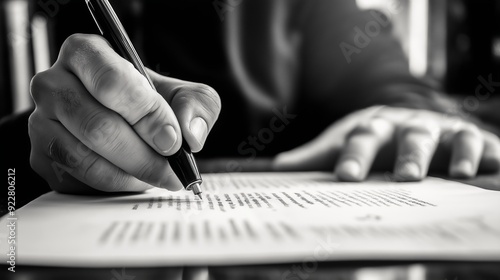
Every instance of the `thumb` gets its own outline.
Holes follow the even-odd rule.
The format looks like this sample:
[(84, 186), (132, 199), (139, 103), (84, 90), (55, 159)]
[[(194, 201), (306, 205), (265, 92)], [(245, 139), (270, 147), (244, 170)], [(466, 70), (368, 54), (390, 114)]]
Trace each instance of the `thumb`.
[(174, 78), (162, 76), (150, 70), (149, 72), (151, 77), (155, 82), (158, 92), (166, 99), (176, 116), (182, 131), (182, 135), (189, 145), (193, 152), (197, 152), (201, 150), (210, 131), (214, 125), (219, 115), (221, 108), (221, 102), (220, 98), (215, 90), (207, 85), (179, 80)]
[(338, 156), (338, 145), (334, 145), (325, 137), (320, 136), (315, 139), (294, 149), (276, 155), (272, 162), (272, 168), (276, 171), (301, 171), (324, 170), (332, 170)]
[(278, 171), (293, 171), (332, 170), (339, 154), (340, 149), (344, 141), (345, 136), (348, 132), (347, 128), (342, 125), (333, 124), (322, 133), (314, 139), (300, 146), (289, 151), (283, 152), (275, 156), (272, 163), (273, 170)]

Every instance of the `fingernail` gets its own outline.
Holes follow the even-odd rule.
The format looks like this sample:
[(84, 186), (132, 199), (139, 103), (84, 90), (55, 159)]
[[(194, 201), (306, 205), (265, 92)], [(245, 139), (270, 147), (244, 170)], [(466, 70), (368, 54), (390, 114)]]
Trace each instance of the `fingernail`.
[(355, 160), (351, 159), (348, 159), (340, 164), (339, 168), (338, 168), (336, 173), (342, 177), (342, 178), (349, 177), (351, 177), (347, 179), (360, 179), (361, 173), (361, 167), (359, 163)]
[(198, 117), (194, 119), (193, 119), (190, 124), (190, 129), (192, 133), (195, 137), (200, 145), (202, 145), (207, 135), (207, 125), (204, 119)]
[(450, 175), (454, 177), (469, 177), (473, 176), (474, 171), (473, 168), (471, 161), (463, 159), (464, 160), (457, 161), (459, 162), (451, 166)]
[(418, 164), (414, 162), (406, 162), (399, 165), (396, 171), (397, 175), (398, 176), (406, 180), (417, 180), (421, 179), (421, 172), (420, 168)]
[(165, 125), (160, 129), (154, 137), (153, 140), (154, 143), (160, 151), (164, 153), (168, 153), (172, 148), (177, 140), (177, 133), (176, 133), (174, 128), (170, 125)]

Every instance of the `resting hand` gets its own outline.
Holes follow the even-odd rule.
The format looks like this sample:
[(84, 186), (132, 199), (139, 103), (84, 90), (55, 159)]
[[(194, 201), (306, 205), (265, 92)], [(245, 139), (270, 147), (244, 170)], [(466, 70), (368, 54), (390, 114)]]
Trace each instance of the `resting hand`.
[(32, 80), (31, 91), (36, 107), (29, 120), (29, 133), (32, 147), (30, 161), (32, 168), (46, 180), (54, 190), (71, 193), (84, 193), (92, 190), (109, 191), (141, 191), (154, 186), (175, 190), (179, 187), (165, 157), (174, 153), (181, 147), (182, 135), (194, 152), (201, 150), (208, 134), (220, 113), (220, 100), (216, 92), (208, 86), (165, 77), (149, 71), (158, 91), (154, 91), (143, 76), (127, 61), (114, 52), (103, 38), (98, 35), (71, 35), (63, 44), (57, 62), (48, 70), (38, 74)]
[(273, 161), (275, 170), (318, 170), (333, 169), (340, 180), (349, 181), (363, 181), (371, 169), (382, 171), (393, 170), (395, 178), (402, 181), (420, 180), (425, 177), (430, 169), (436, 170), (445, 166), (450, 176), (468, 178), (475, 176), (478, 171), (497, 171), (500, 165), (500, 142), (497, 136), (461, 119), (441, 113), (419, 110), (376, 106), (355, 112), (328, 127), (322, 134), (315, 139), (293, 150), (279, 154)]

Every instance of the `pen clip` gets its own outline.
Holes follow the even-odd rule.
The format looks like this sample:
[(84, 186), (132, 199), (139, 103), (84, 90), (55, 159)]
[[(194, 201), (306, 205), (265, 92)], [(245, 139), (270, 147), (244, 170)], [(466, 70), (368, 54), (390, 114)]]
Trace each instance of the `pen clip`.
[(104, 33), (100, 25), (98, 20), (96, 18), (95, 13), (96, 15), (96, 10), (91, 1), (89, 0), (85, 0), (87, 6), (98, 28), (102, 36)]

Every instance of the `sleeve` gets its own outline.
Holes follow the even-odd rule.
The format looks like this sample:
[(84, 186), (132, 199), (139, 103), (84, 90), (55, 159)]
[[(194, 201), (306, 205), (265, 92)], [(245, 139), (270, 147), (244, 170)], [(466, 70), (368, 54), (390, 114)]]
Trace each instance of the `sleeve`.
[(410, 73), (406, 57), (399, 43), (392, 34), (392, 27), (389, 16), (374, 10), (362, 11), (357, 8), (355, 1), (345, 0), (332, 1), (326, 0), (303, 1), (295, 11), (301, 15), (296, 17), (301, 20), (296, 24), (303, 35), (301, 51), (302, 86), (303, 92), (327, 110), (354, 110), (373, 105), (388, 105), (402, 107), (424, 109), (435, 111), (455, 114), (459, 113), (452, 99), (439, 92), (431, 83), (414, 77)]

